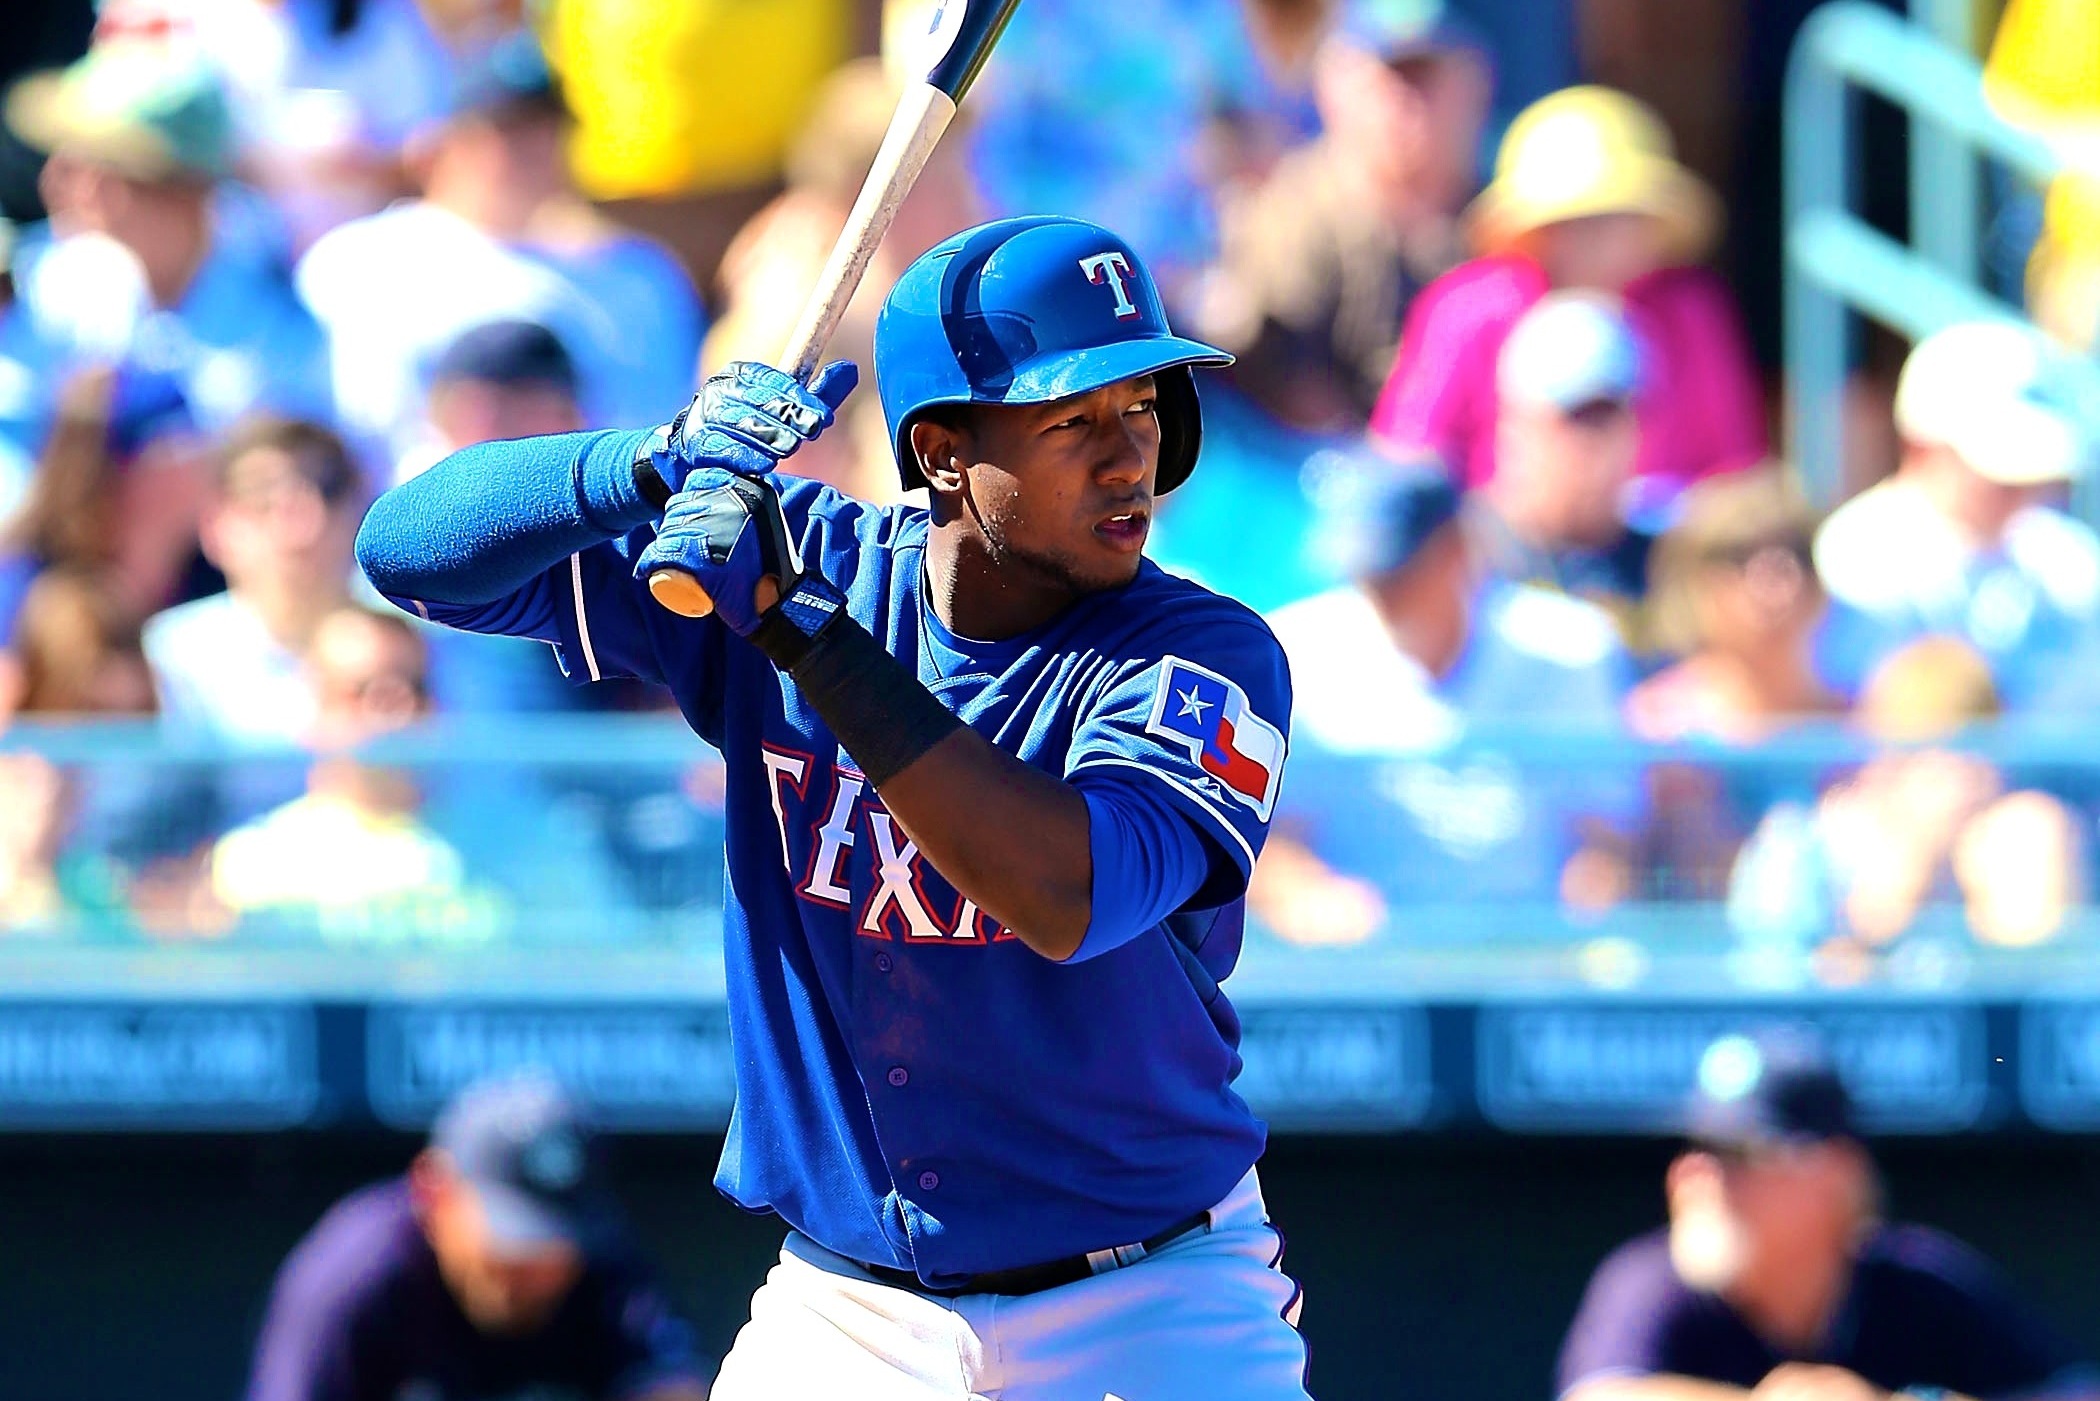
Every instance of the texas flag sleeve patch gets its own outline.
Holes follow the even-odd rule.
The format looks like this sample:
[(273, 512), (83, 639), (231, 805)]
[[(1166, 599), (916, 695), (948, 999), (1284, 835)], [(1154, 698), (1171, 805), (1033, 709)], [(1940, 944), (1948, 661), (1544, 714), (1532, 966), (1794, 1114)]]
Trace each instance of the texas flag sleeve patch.
[(1255, 714), (1242, 687), (1211, 670), (1171, 655), (1160, 662), (1161, 673), (1146, 731), (1185, 748), (1202, 771), (1218, 781), (1227, 794), (1253, 810), (1264, 823), (1270, 820), (1287, 747), (1280, 729)]

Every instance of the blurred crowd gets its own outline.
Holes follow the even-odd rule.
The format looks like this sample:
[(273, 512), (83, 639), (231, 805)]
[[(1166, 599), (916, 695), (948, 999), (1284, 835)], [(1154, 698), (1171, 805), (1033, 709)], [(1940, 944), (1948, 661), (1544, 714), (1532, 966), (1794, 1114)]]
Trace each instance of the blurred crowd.
[[(1853, 982), (1958, 945), (2032, 946), (2063, 934), (2091, 886), (2100, 788), (2090, 775), (1997, 762), (1966, 741), (2001, 716), (2075, 725), (2100, 712), (2100, 538), (2070, 507), (2095, 445), (2064, 365), (2092, 347), (2100, 298), (2100, 199), (2089, 179), (1992, 195), (2027, 232), (2015, 259), (2035, 322), (1953, 326), (1910, 349), (1889, 394), (1862, 394), (1850, 500), (1819, 513), (1773, 445), (1780, 406), (1749, 304), (1716, 263), (1728, 219), (1777, 218), (1691, 168), (1658, 107), (1604, 84), (1573, 0), (1149, 0), (1090, 17), (1100, 0), (1027, 0), (958, 128), (909, 198), (832, 348), (867, 365), (879, 299), (916, 253), (985, 216), (1042, 210), (1087, 215), (1124, 232), (1158, 272), (1177, 323), (1240, 356), (1207, 391), (1204, 469), (1161, 507), (1154, 556), (1266, 613), (1290, 655), (1298, 693), (1290, 777), (1251, 900), (1262, 927), (1293, 943), (1536, 938), (1634, 903), (1703, 902), (1723, 911), (1745, 980)], [(373, 760), (369, 742), (427, 719), (661, 708), (645, 686), (569, 688), (536, 644), (446, 633), (384, 609), (349, 559), (362, 508), (383, 488), (476, 441), (669, 419), (712, 367), (777, 354), (881, 139), (922, 3), (791, 0), (754, 8), (701, 0), (103, 0), (84, 56), (11, 85), (7, 130), (42, 158), (35, 203), (0, 238), (0, 718), (137, 717), (197, 761), (67, 766), (0, 751), (0, 928), (213, 935), (270, 921), (348, 939), (492, 938), (518, 909), (679, 908), (717, 880), (708, 771), (555, 776), (487, 763), (447, 778)], [(1989, 52), (1987, 91), (2010, 120), (2088, 130), (2100, 104), (2096, 7), (2011, 0)], [(898, 492), (876, 398), (865, 392), (793, 468), (879, 502)], [(1756, 765), (1741, 756), (1833, 728), (1857, 737), (1853, 759)]]

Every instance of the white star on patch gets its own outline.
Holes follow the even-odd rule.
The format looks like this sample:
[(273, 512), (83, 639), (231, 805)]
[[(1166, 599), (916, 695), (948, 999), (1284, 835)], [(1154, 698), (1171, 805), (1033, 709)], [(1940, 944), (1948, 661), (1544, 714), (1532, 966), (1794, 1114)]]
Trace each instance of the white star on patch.
[(1177, 698), (1182, 702), (1177, 716), (1191, 716), (1202, 724), (1202, 712), (1216, 703), (1201, 699), (1196, 688), (1192, 686), (1187, 692), (1176, 693)]

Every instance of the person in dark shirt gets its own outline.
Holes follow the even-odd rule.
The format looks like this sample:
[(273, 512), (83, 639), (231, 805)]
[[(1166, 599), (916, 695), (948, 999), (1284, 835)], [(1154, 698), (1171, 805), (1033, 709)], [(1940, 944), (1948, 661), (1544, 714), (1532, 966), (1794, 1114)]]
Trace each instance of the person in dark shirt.
[(1561, 1401), (1720, 1401), (1749, 1394), (1763, 1401), (1952, 1401), (1957, 1398), (2069, 1401), (2100, 1396), (2100, 1373), (2014, 1294), (1999, 1272), (1977, 1252), (1938, 1231), (1877, 1220), (1877, 1173), (1856, 1131), (1846, 1090), (1814, 1041), (1803, 1034), (1722, 1037), (1704, 1055), (1692, 1117), (1693, 1140), (1667, 1172), (1670, 1227), (1622, 1245), (1596, 1270), (1563, 1345), (1557, 1374)]
[(605, 1193), (590, 1138), (557, 1088), (528, 1075), (470, 1086), (448, 1107), (405, 1178), (367, 1186), (335, 1205), (294, 1250), (279, 1271), (255, 1353), (247, 1401), (705, 1401), (707, 1374), (688, 1330), (631, 1252)]

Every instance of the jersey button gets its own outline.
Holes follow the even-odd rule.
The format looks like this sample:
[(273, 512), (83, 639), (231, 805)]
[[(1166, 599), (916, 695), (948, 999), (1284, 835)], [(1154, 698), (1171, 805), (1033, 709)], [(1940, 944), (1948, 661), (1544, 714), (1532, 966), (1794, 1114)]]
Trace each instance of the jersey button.
[(910, 1077), (907, 1069), (901, 1066), (894, 1066), (887, 1071), (887, 1081), (892, 1087), (903, 1088), (908, 1082)]
[(925, 1191), (934, 1191), (940, 1186), (940, 1178), (938, 1173), (932, 1170), (922, 1171), (917, 1180), (919, 1187)]
[(874, 960), (875, 969), (881, 973), (889, 973), (894, 966), (892, 957), (887, 953), (878, 953)]

